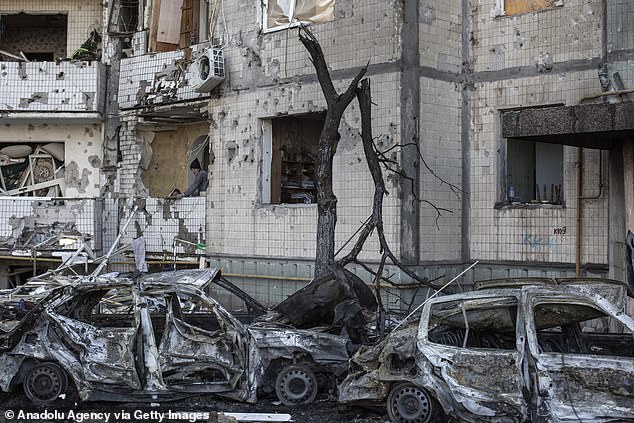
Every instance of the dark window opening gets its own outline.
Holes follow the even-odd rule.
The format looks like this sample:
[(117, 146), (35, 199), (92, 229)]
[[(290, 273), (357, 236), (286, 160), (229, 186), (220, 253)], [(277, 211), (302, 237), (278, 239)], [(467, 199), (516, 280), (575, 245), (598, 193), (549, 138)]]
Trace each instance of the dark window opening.
[(564, 150), (562, 145), (541, 143), (537, 142), (513, 139), (507, 139), (507, 201), (512, 202), (554, 204), (563, 204), (563, 174)]
[[(67, 41), (68, 18), (66, 14), (29, 14), (21, 13), (4, 15), (0, 16), (0, 27), (4, 29), (0, 34), (0, 49), (14, 56), (25, 56), (28, 60), (45, 61), (51, 61), (57, 58), (63, 58), (67, 57), (66, 45)], [(18, 59), (12, 57), (0, 54), (1, 60), (13, 61)]]
[(325, 119), (325, 115), (321, 113), (315, 113), (300, 116), (275, 118), (271, 120), (271, 150), (270, 203), (275, 204), (310, 204), (316, 202), (316, 171), (315, 167), (319, 146), (319, 140)]
[(604, 355), (634, 357), (634, 335), (624, 324), (600, 310), (591, 306), (576, 304), (540, 304), (535, 307), (534, 315), (538, 344), (541, 352)]
[(139, 21), (139, 0), (115, 0), (111, 9), (108, 27), (109, 36), (122, 36), (131, 35), (137, 28)]
[(29, 53), (24, 54), (26, 58), (30, 61), (54, 61), (54, 54), (51, 52), (33, 52)]

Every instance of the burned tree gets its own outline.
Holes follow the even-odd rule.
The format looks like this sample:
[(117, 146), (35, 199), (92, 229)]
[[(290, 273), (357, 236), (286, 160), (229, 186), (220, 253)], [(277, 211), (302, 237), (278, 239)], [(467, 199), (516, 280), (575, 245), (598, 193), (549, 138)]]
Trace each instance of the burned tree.
[[(383, 276), (385, 266), (388, 261), (399, 268), (414, 281), (410, 286), (415, 287), (426, 286), (435, 289), (439, 288), (432, 282), (425, 278), (421, 278), (403, 264), (391, 250), (385, 236), (383, 224), (383, 199), (388, 193), (384, 180), (382, 168), (414, 183), (414, 179), (399, 169), (399, 163), (388, 157), (387, 153), (392, 149), (413, 146), (425, 168), (442, 183), (447, 184), (456, 195), (460, 195), (460, 188), (443, 180), (426, 163), (418, 147), (418, 141), (394, 146), (385, 151), (380, 151), (375, 144), (372, 132), (371, 98), (370, 79), (361, 79), (366, 75), (368, 64), (361, 69), (343, 94), (338, 94), (334, 87), (320, 44), (312, 33), (305, 27), (300, 27), (299, 38), (309, 53), (327, 104), (327, 115), (320, 138), (319, 154), (317, 158), (317, 186), (318, 208), (317, 245), (315, 280), (306, 288), (317, 291), (319, 285), (334, 279), (350, 284), (350, 278), (343, 269), (347, 264), (355, 263), (374, 275), (375, 296), (379, 304), (379, 310), (383, 311), (379, 289), (381, 280), (393, 285), (392, 281)], [(339, 260), (335, 260), (334, 242), (337, 216), (336, 210), (337, 200), (332, 188), (333, 159), (340, 136), (338, 130), (341, 119), (345, 110), (355, 96), (359, 105), (361, 117), (361, 136), (365, 158), (375, 186), (372, 213), (360, 230), (355, 244), (349, 253)], [(381, 259), (377, 271), (361, 262), (358, 258), (366, 242), (375, 230), (380, 244)], [(415, 200), (426, 203), (435, 209), (438, 219), (443, 213), (452, 211), (437, 206), (427, 200), (418, 197), (415, 192)]]
[(344, 112), (349, 104), (355, 97), (358, 84), (367, 71), (367, 65), (361, 69), (342, 95), (337, 92), (332, 81), (320, 44), (311, 32), (304, 27), (300, 27), (299, 38), (310, 54), (327, 104), (326, 117), (319, 141), (319, 149), (316, 166), (318, 215), (315, 278), (321, 277), (332, 273), (331, 266), (334, 260), (335, 232), (337, 217), (337, 199), (334, 193), (332, 184), (333, 160), (340, 137), (339, 126)]

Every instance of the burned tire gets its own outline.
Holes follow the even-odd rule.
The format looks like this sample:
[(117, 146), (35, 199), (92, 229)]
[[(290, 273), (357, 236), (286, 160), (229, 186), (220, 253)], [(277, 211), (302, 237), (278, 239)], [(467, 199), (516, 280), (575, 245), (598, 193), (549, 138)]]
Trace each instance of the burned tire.
[(29, 370), (23, 382), (23, 388), (26, 395), (31, 402), (38, 405), (46, 405), (55, 402), (59, 396), (66, 392), (68, 384), (68, 377), (65, 371), (57, 364), (48, 362), (36, 365)]
[(284, 367), (276, 378), (275, 389), (278, 399), (284, 404), (288, 406), (307, 404), (313, 402), (317, 394), (318, 389), (318, 385), (316, 377), (313, 371), (309, 368), (303, 365), (292, 365)]
[(427, 391), (413, 384), (405, 383), (396, 386), (391, 390), (388, 397), (387, 406), (388, 414), (392, 422), (399, 423), (441, 423), (446, 421), (446, 418), (438, 403)]

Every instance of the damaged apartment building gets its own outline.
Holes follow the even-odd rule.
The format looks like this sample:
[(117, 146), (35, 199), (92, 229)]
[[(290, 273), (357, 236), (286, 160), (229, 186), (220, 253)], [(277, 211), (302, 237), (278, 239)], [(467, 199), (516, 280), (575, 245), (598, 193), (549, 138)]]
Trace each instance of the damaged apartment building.
[[(468, 264), (480, 260), (466, 281), (511, 276), (531, 277), (604, 276), (626, 281), (628, 269), (627, 233), (634, 228), (634, 129), (633, 118), (634, 4), (626, 0), (399, 0), (156, 0), (64, 1), (8, 0), (0, 4), (0, 91), (0, 147), (21, 151), (24, 169), (15, 186), (1, 186), (2, 237), (12, 237), (10, 219), (32, 216), (46, 224), (58, 222), (46, 214), (64, 214), (96, 251), (107, 250), (129, 216), (128, 197), (138, 206), (123, 240), (129, 242), (143, 235), (149, 264), (168, 265), (204, 257), (264, 302), (276, 303), (312, 278), (317, 218), (315, 158), (327, 106), (308, 54), (297, 37), (297, 26), (307, 23), (321, 44), (337, 89), (342, 91), (365, 63), (372, 84), (373, 128), (378, 150), (388, 152), (407, 179), (386, 171), (388, 195), (383, 212), (386, 236), (396, 255), (417, 273), (430, 279), (458, 274)], [(337, 248), (350, 249), (348, 241), (371, 213), (373, 186), (361, 146), (359, 106), (353, 101), (342, 119), (334, 167), (334, 188), (338, 199)], [(192, 178), (188, 165), (195, 157), (208, 172), (210, 185), (204, 196), (169, 199), (173, 188), (184, 190)], [(30, 161), (51, 163), (48, 179), (38, 179)], [(82, 46), (100, 36), (96, 57), (81, 57)], [(378, 245), (369, 243), (361, 257), (369, 263), (378, 263)], [(394, 269), (393, 281), (409, 282), (408, 278)], [(422, 158), (411, 146), (416, 142)]]

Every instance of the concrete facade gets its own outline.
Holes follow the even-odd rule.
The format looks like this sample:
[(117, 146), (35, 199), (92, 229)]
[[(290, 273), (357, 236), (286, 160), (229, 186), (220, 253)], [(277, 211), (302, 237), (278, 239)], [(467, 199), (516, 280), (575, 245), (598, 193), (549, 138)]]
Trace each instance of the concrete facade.
[[(633, 227), (627, 211), (631, 191), (625, 178), (632, 164), (617, 165), (621, 143), (606, 137), (605, 150), (572, 145), (552, 131), (549, 143), (564, 144), (561, 163), (562, 201), (522, 203), (508, 201), (508, 143), (502, 123), (505, 112), (587, 105), (590, 116), (598, 111), (591, 105), (627, 100), (613, 95), (587, 99), (603, 92), (597, 72), (599, 64), (606, 64), (609, 79), (618, 71), (626, 89), (634, 86), (634, 5), (628, 0), (562, 0), (536, 12), (501, 15), (500, 1), (451, 0), (444, 2), (425, 0), (335, 0), (334, 20), (310, 26), (321, 44), (337, 89), (341, 91), (367, 62), (373, 97), (373, 131), (380, 149), (386, 150), (396, 145), (416, 143), (423, 158), (411, 147), (390, 150), (390, 156), (412, 180), (386, 173), (388, 192), (384, 210), (385, 232), (394, 253), (424, 277), (453, 276), (475, 260), (482, 261), (465, 281), (494, 277), (517, 276), (565, 277), (574, 275), (576, 263), (584, 275), (611, 275), (622, 280), (625, 227)], [(120, 71), (119, 80), (109, 82), (106, 100), (118, 104), (117, 122), (101, 132), (103, 155), (94, 154), (107, 165), (96, 185), (89, 175), (89, 186), (69, 192), (74, 196), (141, 197), (146, 208), (129, 237), (144, 234), (154, 254), (172, 255), (174, 237), (205, 243), (208, 260), (261, 294), (260, 280), (269, 280), (268, 300), (275, 302), (312, 277), (317, 211), (316, 204), (270, 204), (271, 160), (267, 142), (272, 124), (278, 117), (318, 116), (326, 104), (308, 54), (297, 38), (296, 28), (263, 32), (263, 10), (259, 1), (210, 2), (223, 10), (209, 37), (224, 52), (224, 83), (210, 92), (197, 93), (193, 88), (192, 65), (209, 44), (204, 36), (188, 47), (165, 52), (148, 52), (151, 10), (143, 12), (130, 45), (118, 50), (122, 39), (104, 39), (105, 62)], [(334, 168), (335, 191), (339, 206), (336, 243), (344, 255), (351, 245), (344, 246), (370, 213), (373, 187), (361, 148), (359, 107), (354, 101), (343, 116)], [(210, 187), (200, 199), (164, 200), (171, 187), (185, 188), (194, 141), (206, 136)], [(368, 243), (361, 257), (372, 265), (380, 256), (376, 240)], [(68, 36), (68, 48), (72, 50), (87, 32)], [(1, 136), (27, 138), (28, 127), (17, 125), (17, 135)], [(545, 113), (543, 127), (556, 123), (555, 114)], [(87, 154), (67, 141), (67, 154)], [(193, 258), (199, 254), (180, 247), (176, 254)], [(79, 138), (82, 128), (68, 129), (69, 140)], [(117, 1), (93, 15), (109, 16)], [(408, 281), (399, 271), (393, 280)], [(18, 105), (26, 94), (11, 100)], [(81, 101), (72, 112), (81, 112)]]

